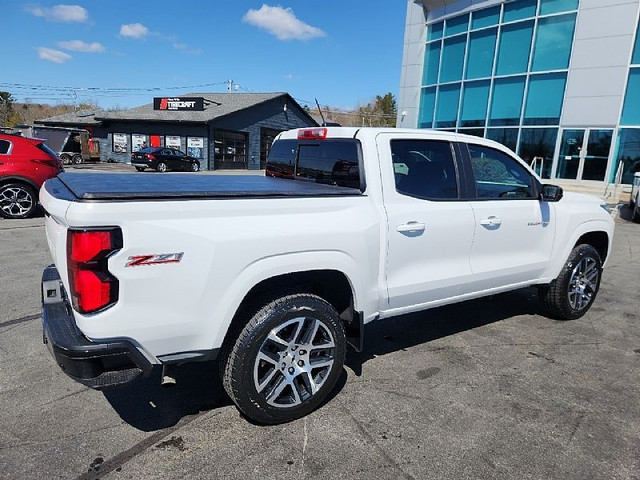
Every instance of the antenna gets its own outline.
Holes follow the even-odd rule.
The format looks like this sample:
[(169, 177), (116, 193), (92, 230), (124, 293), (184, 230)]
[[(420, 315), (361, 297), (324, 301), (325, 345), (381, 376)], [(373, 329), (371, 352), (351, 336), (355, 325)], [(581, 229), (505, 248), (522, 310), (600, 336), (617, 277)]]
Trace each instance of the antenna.
[(325, 119), (319, 104), (317, 99), (315, 97), (314, 99), (316, 104), (319, 111), (319, 113), (322, 119), (322, 124), (325, 125), (326, 123)]

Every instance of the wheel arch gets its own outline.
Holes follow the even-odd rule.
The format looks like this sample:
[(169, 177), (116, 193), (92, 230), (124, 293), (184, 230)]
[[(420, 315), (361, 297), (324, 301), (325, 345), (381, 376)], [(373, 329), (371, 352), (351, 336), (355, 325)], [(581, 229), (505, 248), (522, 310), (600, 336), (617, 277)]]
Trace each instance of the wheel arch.
[(36, 183), (29, 179), (25, 177), (13, 175), (8, 176), (4, 176), (0, 178), (0, 186), (5, 185), (9, 183), (21, 183), (25, 184), (30, 187), (35, 191), (36, 195), (36, 201), (40, 187)]
[(590, 245), (595, 248), (599, 255), (603, 264), (604, 264), (607, 258), (609, 250), (609, 244), (610, 242), (608, 234), (604, 231), (593, 231), (583, 234), (575, 243), (573, 248), (581, 244), (586, 244)]

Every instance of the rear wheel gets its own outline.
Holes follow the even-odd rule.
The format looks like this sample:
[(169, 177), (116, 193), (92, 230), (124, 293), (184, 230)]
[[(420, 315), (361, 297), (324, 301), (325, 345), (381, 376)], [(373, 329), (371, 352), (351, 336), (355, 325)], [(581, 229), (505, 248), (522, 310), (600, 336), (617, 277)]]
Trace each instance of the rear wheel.
[(76, 155), (78, 154), (74, 155), (73, 154), (72, 161), (74, 164), (78, 164), (82, 163), (83, 160), (81, 155)]
[(310, 294), (294, 294), (281, 297), (259, 308), (239, 335), (226, 358), (221, 358), (223, 383), (226, 391), (242, 413), (254, 421), (265, 424), (276, 424), (288, 422), (306, 415), (318, 407), (332, 390), (342, 371), (346, 350), (346, 341), (342, 324), (335, 309), (321, 298)]
[(198, 172), (199, 170), (199, 164), (194, 162), (194, 163), (191, 164), (190, 169), (193, 172)]
[(138, 172), (141, 172), (145, 170), (145, 167), (135, 167)]
[(20, 183), (9, 183), (0, 186), (0, 215), (5, 218), (12, 218), (16, 219), (29, 217), (35, 212), (37, 204), (37, 199), (36, 194), (33, 188), (27, 185)]
[(156, 170), (159, 172), (166, 172), (167, 168), (167, 164), (164, 162), (159, 162), (156, 167)]
[(66, 154), (62, 154), (61, 156), (60, 154), (60, 159), (62, 160), (63, 164), (67, 165), (71, 163), (71, 161), (72, 161), (70, 156)]
[(589, 245), (582, 244), (575, 247), (572, 251), (565, 265), (557, 278), (547, 286), (541, 287), (540, 294), (543, 308), (551, 317), (564, 320), (576, 319), (584, 315), (589, 309), (595, 300), (600, 284), (602, 268), (601, 258), (595, 248)]

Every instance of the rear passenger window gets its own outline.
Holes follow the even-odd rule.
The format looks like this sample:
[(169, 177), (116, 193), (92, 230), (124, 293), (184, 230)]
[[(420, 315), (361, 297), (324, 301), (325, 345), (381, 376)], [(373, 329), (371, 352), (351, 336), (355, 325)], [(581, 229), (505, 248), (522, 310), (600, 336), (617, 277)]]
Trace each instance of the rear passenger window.
[(299, 153), (296, 174), (298, 178), (313, 180), (317, 183), (321, 183), (354, 188), (360, 188), (359, 161), (357, 144), (351, 140), (329, 140), (314, 144), (299, 144)]
[(475, 178), (477, 197), (482, 198), (525, 199), (534, 198), (533, 177), (518, 161), (504, 153), (489, 147), (469, 144), (468, 147)]
[(422, 199), (449, 200), (458, 198), (458, 186), (455, 163), (451, 144), (445, 141), (423, 140), (391, 140), (391, 147), (396, 189), (401, 194)]
[(11, 145), (12, 144), (8, 141), (4, 140), (0, 140), (0, 154), (7, 154), (10, 149)]
[(294, 174), (297, 149), (298, 144), (297, 140), (276, 140), (273, 144), (269, 153), (266, 167), (266, 175), (276, 177), (289, 178), (293, 178)]

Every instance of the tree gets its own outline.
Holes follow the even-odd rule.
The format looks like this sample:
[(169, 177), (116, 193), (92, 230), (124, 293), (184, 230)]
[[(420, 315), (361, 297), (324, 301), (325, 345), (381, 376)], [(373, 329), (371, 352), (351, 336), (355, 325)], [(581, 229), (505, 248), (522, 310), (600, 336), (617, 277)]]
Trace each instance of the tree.
[(383, 96), (377, 95), (374, 101), (358, 108), (358, 113), (362, 119), (363, 126), (392, 127), (396, 125), (397, 108), (395, 96), (389, 92)]
[(14, 100), (11, 93), (4, 91), (0, 91), (0, 126), (12, 126), (19, 122), (19, 115), (13, 110), (13, 106)]

